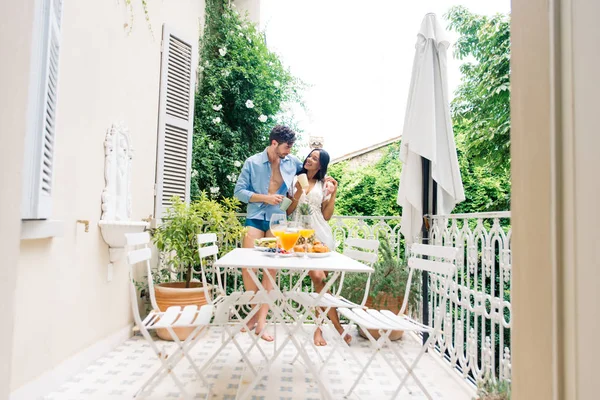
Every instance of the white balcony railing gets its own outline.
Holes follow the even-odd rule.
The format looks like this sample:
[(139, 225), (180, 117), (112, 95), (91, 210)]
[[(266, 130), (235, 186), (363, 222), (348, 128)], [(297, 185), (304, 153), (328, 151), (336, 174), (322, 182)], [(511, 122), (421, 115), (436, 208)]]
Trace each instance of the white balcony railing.
[[(461, 248), (457, 262), (457, 271), (450, 295), (450, 302), (445, 311), (439, 309), (440, 293), (436, 291), (437, 285), (429, 279), (429, 293), (424, 303), (431, 321), (438, 312), (444, 312), (443, 333), (432, 348), (467, 380), (475, 382), (487, 375), (500, 380), (510, 381), (511, 372), (511, 349), (510, 344), (512, 320), (511, 297), (511, 243), (510, 212), (488, 213), (460, 214), (431, 217), (430, 243)], [(333, 216), (330, 222), (335, 236), (338, 251), (342, 249), (348, 237), (376, 238), (389, 241), (399, 258), (404, 259), (408, 251), (400, 231), (400, 217), (362, 216)], [(243, 284), (238, 270), (228, 272), (224, 277), (230, 291), (238, 290)], [(288, 272), (278, 274), (279, 286), (286, 287), (296, 281), (294, 275)], [(423, 303), (417, 316), (423, 320)], [(312, 285), (307, 277), (306, 285)]]

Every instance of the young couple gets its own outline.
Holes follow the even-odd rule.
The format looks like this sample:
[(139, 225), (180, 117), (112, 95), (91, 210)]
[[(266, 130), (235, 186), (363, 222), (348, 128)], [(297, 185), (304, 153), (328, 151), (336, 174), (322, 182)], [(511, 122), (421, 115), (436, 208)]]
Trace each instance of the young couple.
[[(337, 189), (337, 182), (326, 174), (330, 156), (324, 149), (313, 149), (303, 163), (290, 153), (296, 139), (296, 133), (286, 126), (277, 125), (272, 130), (269, 138), (270, 144), (263, 152), (253, 155), (245, 161), (234, 190), (235, 197), (248, 204), (246, 223), (248, 229), (243, 242), (243, 248), (253, 248), (255, 239), (274, 236), (269, 228), (271, 215), (281, 213), (280, 204), (287, 195), (292, 201), (287, 213), (294, 212), (299, 203), (308, 202), (313, 212), (311, 216), (316, 238), (333, 250), (335, 246), (332, 232), (327, 222), (333, 214)], [(248, 324), (248, 329), (253, 330), (266, 341), (273, 341), (273, 337), (265, 331), (268, 305), (263, 305)], [(325, 286), (326, 272), (312, 270), (309, 274), (318, 292)], [(256, 291), (257, 287), (249, 276), (248, 271), (243, 270), (243, 279), (246, 290)], [(331, 308), (328, 315), (340, 334), (343, 332), (336, 310)], [(309, 185), (306, 193), (302, 190), (296, 176), (303, 173), (307, 175)], [(323, 337), (321, 329), (317, 328), (314, 335), (315, 346), (323, 346), (327, 344)], [(272, 286), (269, 278), (263, 275), (262, 284), (266, 290), (271, 290)], [(275, 277), (276, 270), (269, 270), (268, 273)], [(348, 334), (344, 339), (349, 343), (352, 337)]]

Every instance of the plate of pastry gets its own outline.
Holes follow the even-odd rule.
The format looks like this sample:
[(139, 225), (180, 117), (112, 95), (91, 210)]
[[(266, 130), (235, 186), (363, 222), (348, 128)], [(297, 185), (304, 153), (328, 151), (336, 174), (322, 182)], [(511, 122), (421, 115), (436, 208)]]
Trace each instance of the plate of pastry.
[[(311, 258), (319, 258), (326, 257), (331, 255), (331, 251), (327, 246), (320, 242), (316, 241), (314, 243), (308, 244), (307, 249), (308, 250), (306, 255)], [(304, 256), (305, 251), (305, 247), (303, 244), (294, 246), (294, 252), (300, 256)]]

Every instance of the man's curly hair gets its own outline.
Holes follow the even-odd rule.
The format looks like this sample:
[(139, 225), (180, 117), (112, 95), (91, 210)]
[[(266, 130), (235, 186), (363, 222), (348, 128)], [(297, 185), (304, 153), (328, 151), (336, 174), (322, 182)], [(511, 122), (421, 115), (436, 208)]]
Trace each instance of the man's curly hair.
[(291, 146), (295, 143), (296, 139), (296, 133), (290, 128), (286, 126), (280, 125), (276, 125), (272, 130), (269, 137), (269, 141), (271, 144), (274, 139), (280, 144), (286, 143)]

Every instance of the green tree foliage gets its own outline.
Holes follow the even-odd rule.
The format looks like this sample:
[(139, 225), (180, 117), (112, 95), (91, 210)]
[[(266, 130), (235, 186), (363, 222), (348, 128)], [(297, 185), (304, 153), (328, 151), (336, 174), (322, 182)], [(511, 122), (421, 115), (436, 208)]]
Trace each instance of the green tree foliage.
[(338, 192), (335, 209), (335, 213), (339, 215), (353, 215), (376, 216), (399, 215), (401, 208), (396, 204), (396, 200), (401, 166), (399, 159), (399, 143), (388, 146), (384, 155), (376, 164), (354, 169), (349, 168), (347, 161), (330, 166), (328, 173), (338, 181)]
[(489, 166), (495, 173), (507, 174), (510, 169), (510, 19), (508, 15), (498, 14), (492, 17), (483, 16), (472, 13), (462, 6), (451, 8), (445, 16), (449, 23), (449, 27), (460, 35), (455, 48), (455, 57), (461, 60), (467, 60), (461, 66), (462, 79), (451, 106), (455, 132), (465, 137), (464, 150), (477, 164)]
[(268, 143), (268, 135), (273, 126), (284, 119), (289, 125), (289, 116), (283, 116), (282, 109), (288, 104), (300, 101), (299, 91), (302, 85), (282, 64), (278, 56), (267, 48), (264, 35), (245, 16), (241, 16), (234, 6), (229, 7), (226, 0), (206, 0), (206, 22), (203, 36), (200, 42), (201, 50), (199, 85), (195, 100), (195, 118), (193, 152), (192, 195), (196, 199), (202, 190), (214, 197), (230, 197), (233, 193), (233, 188), (244, 161), (248, 156), (263, 150)]

